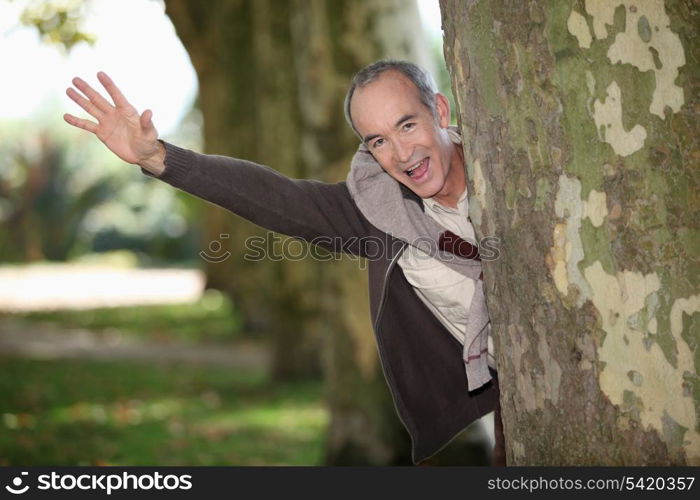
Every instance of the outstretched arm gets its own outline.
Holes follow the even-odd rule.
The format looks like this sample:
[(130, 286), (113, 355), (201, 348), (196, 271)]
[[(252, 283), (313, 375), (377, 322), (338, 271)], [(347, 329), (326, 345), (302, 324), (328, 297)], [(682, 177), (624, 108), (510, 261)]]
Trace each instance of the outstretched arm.
[(64, 115), (64, 119), (70, 124), (93, 133), (113, 152), (124, 161), (141, 166), (145, 174), (155, 177), (175, 187), (222, 207), (263, 227), (285, 234), (305, 239), (330, 250), (361, 254), (359, 237), (368, 234), (369, 224), (352, 200), (344, 183), (329, 184), (311, 180), (291, 179), (270, 168), (240, 159), (195, 153), (158, 140), (158, 134), (151, 120), (152, 112), (148, 109), (140, 115), (106, 74), (99, 72), (98, 78), (113, 100), (113, 104), (80, 78), (73, 79), (73, 83), (82, 94), (72, 88), (67, 89), (67, 95), (96, 120), (81, 119), (69, 114)]
[(66, 92), (68, 96), (98, 122), (82, 119), (70, 114), (64, 114), (64, 120), (71, 125), (88, 131), (96, 135), (113, 153), (126, 162), (139, 165), (156, 176), (164, 171), (165, 148), (158, 140), (158, 134), (152, 122), (152, 110), (146, 110), (140, 115), (124, 96), (108, 75), (101, 71), (97, 75), (98, 79), (112, 98), (113, 104), (83, 80), (77, 77), (71, 81), (80, 92), (71, 87)]

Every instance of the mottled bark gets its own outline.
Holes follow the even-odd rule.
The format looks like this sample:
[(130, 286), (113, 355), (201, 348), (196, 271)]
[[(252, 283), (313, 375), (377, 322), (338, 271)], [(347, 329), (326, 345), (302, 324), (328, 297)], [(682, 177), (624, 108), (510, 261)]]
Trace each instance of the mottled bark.
[(700, 6), (691, 0), (573, 1), (441, 0), (447, 59), (459, 111), (469, 178), (471, 216), (479, 236), (500, 238), (500, 257), (484, 264), (485, 288), (494, 329), (501, 388), (508, 463), (517, 465), (534, 464), (700, 464), (700, 262), (699, 194), (700, 134)]
[[(342, 101), (352, 74), (366, 64), (385, 56), (421, 58), (417, 53), (423, 50), (416, 5), (402, 0), (293, 0), (183, 1), (166, 1), (167, 11), (191, 57), (200, 81), (199, 105), (203, 113), (206, 152), (246, 158), (272, 167), (292, 177), (337, 181), (345, 178), (357, 141), (343, 120)], [(357, 260), (322, 262), (312, 259), (251, 262), (245, 259), (245, 239), (257, 235), (273, 243), (268, 233), (219, 209), (208, 210), (209, 239), (220, 241), (231, 256), (223, 262), (207, 266), (209, 285), (229, 291), (250, 325), (274, 340), (277, 377), (305, 375), (317, 371), (319, 343), (326, 343), (324, 364), (332, 419), (328, 437), (327, 463), (386, 464), (409, 461), (408, 438), (397, 418), (380, 369), (368, 314), (366, 274)], [(299, 244), (285, 245), (279, 239), (276, 246), (297, 253), (304, 251)]]

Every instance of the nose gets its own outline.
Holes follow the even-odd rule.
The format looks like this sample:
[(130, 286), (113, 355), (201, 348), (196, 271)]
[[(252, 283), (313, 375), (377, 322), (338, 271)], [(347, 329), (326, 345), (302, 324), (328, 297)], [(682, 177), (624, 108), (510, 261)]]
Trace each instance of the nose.
[(409, 143), (405, 142), (400, 139), (394, 140), (394, 154), (395, 158), (398, 162), (405, 163), (409, 161), (412, 155), (412, 148)]

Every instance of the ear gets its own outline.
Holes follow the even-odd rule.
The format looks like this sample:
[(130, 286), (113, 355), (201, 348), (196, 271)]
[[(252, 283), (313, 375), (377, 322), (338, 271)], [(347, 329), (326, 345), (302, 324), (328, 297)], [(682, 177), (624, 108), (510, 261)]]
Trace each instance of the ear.
[(447, 128), (450, 123), (450, 106), (449, 101), (444, 95), (440, 93), (436, 93), (435, 96), (436, 100), (435, 105), (436, 105), (438, 121), (441, 128)]

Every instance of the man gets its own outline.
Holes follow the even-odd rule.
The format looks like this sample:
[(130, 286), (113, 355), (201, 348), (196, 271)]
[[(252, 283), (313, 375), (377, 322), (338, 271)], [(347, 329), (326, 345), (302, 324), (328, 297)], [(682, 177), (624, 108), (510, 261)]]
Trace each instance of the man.
[[(68, 96), (96, 119), (97, 123), (65, 114), (66, 122), (91, 132), (124, 161), (141, 166), (142, 172), (225, 208), (265, 228), (303, 239), (333, 251), (343, 251), (368, 258), (371, 313), (382, 367), (399, 416), (411, 436), (413, 460), (416, 464), (437, 452), (470, 423), (498, 407), (498, 386), (489, 347), (489, 322), (482, 288), (479, 250), (467, 241), (475, 236), (467, 214), (466, 180), (460, 137), (449, 126), (449, 104), (422, 69), (406, 61), (378, 61), (356, 74), (345, 99), (346, 120), (363, 141), (354, 157), (347, 181), (335, 184), (289, 179), (271, 169), (244, 160), (196, 153), (159, 140), (148, 109), (139, 115), (105, 73), (98, 73), (99, 80), (113, 99), (114, 105), (79, 78), (72, 80), (79, 92), (69, 87)], [(503, 464), (502, 434), (497, 410), (495, 464)]]

